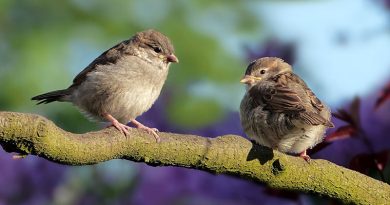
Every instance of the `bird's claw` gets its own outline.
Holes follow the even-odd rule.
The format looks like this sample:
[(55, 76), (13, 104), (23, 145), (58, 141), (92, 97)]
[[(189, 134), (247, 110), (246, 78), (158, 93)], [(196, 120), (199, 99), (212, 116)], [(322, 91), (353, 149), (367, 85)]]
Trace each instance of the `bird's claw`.
[(155, 138), (157, 143), (161, 142), (160, 141), (160, 138), (158, 134), (156, 133), (160, 131), (156, 128), (150, 128), (135, 120), (130, 121), (135, 125), (135, 127), (144, 131), (148, 133), (149, 134), (153, 135)]
[(112, 121), (112, 126), (113, 126), (117, 129), (123, 134), (126, 136), (130, 134), (128, 130), (130, 129), (130, 127), (121, 123), (117, 122), (119, 121), (114, 121), (113, 123)]
[(307, 162), (310, 163), (311, 159), (310, 156), (306, 155), (307, 156), (299, 156), (302, 158)]
[(299, 154), (299, 157), (303, 158), (306, 162), (310, 163), (311, 159), (309, 155), (307, 155), (306, 150), (302, 152)]
[(160, 138), (158, 134), (156, 133), (160, 131), (156, 128), (150, 128), (141, 124), (142, 125), (137, 127), (137, 128), (142, 130), (148, 133), (149, 134), (153, 135), (155, 138), (157, 143), (161, 142), (160, 141)]
[(126, 125), (121, 123), (113, 117), (113, 116), (109, 114), (105, 114), (104, 116), (107, 120), (111, 122), (111, 125), (109, 126), (113, 126), (123, 134), (126, 136), (130, 134), (128, 130), (130, 129), (130, 127)]

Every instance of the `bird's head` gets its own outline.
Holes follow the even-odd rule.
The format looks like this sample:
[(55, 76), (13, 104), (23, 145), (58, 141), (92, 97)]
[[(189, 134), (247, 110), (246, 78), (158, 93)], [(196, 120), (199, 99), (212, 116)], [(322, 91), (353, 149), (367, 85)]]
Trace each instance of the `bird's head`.
[(256, 60), (250, 63), (247, 68), (244, 77), (239, 81), (242, 83), (246, 84), (248, 88), (249, 88), (258, 83), (271, 78), (278, 74), (286, 72), (292, 72), (292, 69), (290, 65), (282, 60), (282, 59), (274, 57), (264, 57)]
[(178, 58), (174, 54), (174, 49), (172, 44), (166, 36), (159, 32), (155, 30), (150, 29), (142, 32), (137, 33), (132, 39), (132, 42), (138, 45), (138, 47), (140, 50), (144, 59), (152, 63), (152, 62), (167, 66), (171, 63), (177, 63), (179, 62)]

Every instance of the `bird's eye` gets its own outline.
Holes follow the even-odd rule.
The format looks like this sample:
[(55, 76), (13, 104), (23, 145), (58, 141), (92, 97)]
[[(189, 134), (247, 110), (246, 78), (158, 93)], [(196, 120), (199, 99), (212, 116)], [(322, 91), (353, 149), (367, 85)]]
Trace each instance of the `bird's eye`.
[(161, 48), (156, 46), (157, 47), (153, 47), (154, 52), (159, 53), (163, 52), (162, 51), (162, 49)]
[(265, 74), (267, 72), (265, 70), (261, 70), (260, 73), (261, 74)]

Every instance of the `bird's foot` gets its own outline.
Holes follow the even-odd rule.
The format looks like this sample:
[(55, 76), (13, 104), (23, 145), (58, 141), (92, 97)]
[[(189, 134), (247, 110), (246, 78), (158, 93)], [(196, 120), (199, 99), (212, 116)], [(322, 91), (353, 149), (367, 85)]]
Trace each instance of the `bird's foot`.
[(131, 120), (131, 123), (133, 123), (135, 127), (144, 131), (148, 133), (149, 134), (153, 135), (155, 138), (157, 143), (161, 142), (160, 141), (160, 138), (158, 134), (156, 133), (160, 131), (156, 128), (150, 128), (135, 120)]
[(305, 149), (304, 151), (299, 154), (299, 157), (303, 158), (306, 162), (310, 163), (311, 159), (309, 155), (308, 156)]
[(130, 129), (130, 127), (117, 121), (116, 119), (109, 114), (107, 114), (106, 113), (105, 118), (111, 122), (111, 125), (109, 126), (113, 126), (117, 129), (123, 134), (126, 136), (130, 134), (128, 130)]

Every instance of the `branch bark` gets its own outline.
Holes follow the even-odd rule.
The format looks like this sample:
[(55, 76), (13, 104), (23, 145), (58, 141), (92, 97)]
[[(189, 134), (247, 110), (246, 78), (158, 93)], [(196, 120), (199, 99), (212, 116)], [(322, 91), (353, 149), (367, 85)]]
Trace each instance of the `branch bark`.
[(161, 143), (156, 143), (154, 137), (136, 129), (130, 130), (131, 135), (127, 138), (113, 128), (108, 128), (100, 131), (81, 134), (75, 134), (67, 132), (58, 127), (52, 122), (43, 117), (38, 115), (10, 112), (0, 112), (0, 145), (8, 152), (36, 155), (56, 163), (71, 165), (81, 165), (94, 164), (113, 159), (124, 159), (136, 162), (143, 162), (152, 166), (175, 166), (201, 170), (216, 174), (226, 174), (231, 175), (266, 185), (272, 188), (319, 194), (340, 200), (345, 203), (362, 204), (385, 204), (390, 203), (390, 186), (382, 182), (359, 173), (336, 165), (325, 160), (313, 160), (309, 163), (300, 158), (291, 156), (263, 147), (253, 144), (241, 136), (228, 135), (212, 138), (181, 134), (167, 133), (160, 133)]

